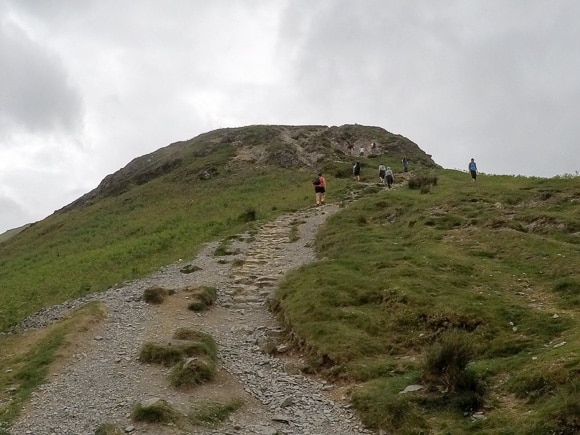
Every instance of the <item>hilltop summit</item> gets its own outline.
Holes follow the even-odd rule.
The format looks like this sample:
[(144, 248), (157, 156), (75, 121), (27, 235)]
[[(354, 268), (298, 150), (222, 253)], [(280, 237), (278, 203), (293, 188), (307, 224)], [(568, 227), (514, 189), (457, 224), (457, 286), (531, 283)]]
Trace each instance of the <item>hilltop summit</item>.
[[(339, 126), (315, 126), (256, 125), (236, 128), (224, 128), (202, 134), (189, 140), (177, 142), (135, 159), (118, 171), (105, 177), (96, 188), (59, 211), (66, 211), (91, 202), (95, 199), (122, 194), (133, 186), (144, 184), (156, 178), (170, 174), (183, 179), (207, 180), (223, 172), (239, 170), (245, 166), (266, 166), (304, 170), (316, 170), (331, 162), (349, 162), (356, 158), (361, 147), (365, 148), (365, 158), (377, 158), (387, 156), (399, 160), (405, 155), (418, 166), (430, 168), (441, 168), (418, 145), (403, 136), (391, 133), (379, 127), (354, 124)], [(214, 163), (201, 166), (195, 165), (201, 158), (215, 155)]]

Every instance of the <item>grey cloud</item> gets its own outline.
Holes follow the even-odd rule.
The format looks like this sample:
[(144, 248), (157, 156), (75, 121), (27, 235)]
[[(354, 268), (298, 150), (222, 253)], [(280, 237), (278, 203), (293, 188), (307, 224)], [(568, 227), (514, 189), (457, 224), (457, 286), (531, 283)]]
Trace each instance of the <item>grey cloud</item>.
[(9, 229), (15, 228), (31, 222), (31, 215), (24, 210), (17, 202), (8, 197), (4, 196), (0, 193), (0, 234)]
[(21, 130), (30, 133), (48, 133), (56, 131), (76, 131), (81, 124), (82, 114), (82, 100), (78, 93), (69, 82), (64, 66), (57, 56), (45, 47), (29, 38), (24, 31), (4, 16), (0, 16), (0, 57), (2, 61), (2, 79), (0, 83), (0, 126), (5, 137), (13, 129)]

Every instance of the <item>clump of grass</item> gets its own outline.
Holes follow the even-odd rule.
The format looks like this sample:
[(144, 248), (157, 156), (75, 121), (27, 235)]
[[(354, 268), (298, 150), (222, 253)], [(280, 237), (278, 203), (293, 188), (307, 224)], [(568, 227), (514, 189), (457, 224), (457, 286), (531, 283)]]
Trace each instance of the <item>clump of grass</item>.
[(210, 427), (214, 427), (227, 420), (231, 414), (238, 410), (243, 404), (243, 400), (236, 398), (234, 398), (224, 402), (214, 401), (205, 401), (197, 405), (188, 415), (190, 422), (195, 425)]
[(256, 221), (257, 217), (257, 213), (255, 209), (255, 208), (252, 207), (247, 209), (239, 216), (239, 220), (244, 223), (247, 223), (251, 222)]
[(216, 362), (214, 358), (208, 357), (192, 357), (180, 361), (174, 366), (170, 373), (169, 377), (171, 384), (175, 387), (186, 387), (198, 385), (213, 379), (216, 372)]
[(142, 347), (139, 356), (139, 362), (148, 363), (160, 364), (169, 367), (177, 363), (187, 357), (191, 357), (199, 355), (210, 354), (215, 350), (215, 344), (212, 338), (210, 344), (208, 340), (173, 344), (171, 343), (165, 344), (161, 344), (149, 342), (145, 343)]
[(95, 431), (95, 435), (122, 435), (126, 432), (114, 424), (107, 423), (103, 423), (99, 425)]
[(156, 423), (174, 423), (178, 421), (180, 417), (179, 413), (172, 407), (170, 403), (162, 399), (149, 399), (151, 400), (136, 404), (131, 415), (132, 420), (137, 422)]
[(580, 432), (580, 402), (578, 399), (580, 396), (580, 381), (576, 380), (550, 399), (540, 414), (542, 422), (536, 433), (576, 434)]
[(423, 381), (445, 392), (450, 400), (462, 410), (471, 411), (478, 409), (483, 405), (484, 385), (477, 377), (475, 373), (466, 367), (475, 354), (471, 339), (467, 333), (455, 330), (449, 330), (442, 334), (437, 342), (433, 344), (428, 351), (425, 359)]
[(399, 394), (401, 387), (400, 380), (379, 379), (374, 381), (355, 391), (352, 401), (354, 407), (360, 414), (365, 425), (372, 429), (377, 429), (385, 431), (389, 433), (407, 433), (403, 429), (413, 427), (414, 429), (411, 433), (423, 433), (422, 429), (426, 429), (427, 426), (422, 414), (411, 398), (406, 395)]
[(174, 333), (173, 338), (179, 340), (197, 341), (206, 342), (212, 342), (213, 344), (213, 340), (208, 334), (189, 328), (178, 328)]
[(431, 176), (421, 175), (423, 176), (415, 176), (411, 177), (408, 181), (408, 187), (411, 189), (420, 189), (423, 194), (423, 188), (427, 189), (427, 194), (430, 190), (431, 186), (436, 186), (438, 181), (438, 177), (433, 175)]
[(216, 302), (217, 298), (217, 290), (215, 287), (205, 286), (201, 286), (188, 289), (191, 294), (192, 301), (189, 303), (188, 308), (189, 310), (198, 312), (206, 310)]
[(144, 301), (150, 304), (162, 304), (167, 296), (172, 293), (168, 290), (160, 287), (152, 287), (144, 290), (143, 297)]
[(553, 394), (562, 386), (570, 382), (570, 374), (560, 363), (549, 367), (539, 367), (529, 370), (525, 370), (513, 378), (508, 384), (509, 390), (514, 393), (517, 397), (525, 399), (532, 403), (539, 399)]
[(557, 281), (553, 288), (553, 292), (560, 296), (564, 302), (565, 306), (580, 307), (580, 281), (574, 278), (570, 277), (566, 277), (561, 279)]
[(214, 256), (226, 256), (233, 255), (233, 251), (230, 250), (228, 246), (222, 243), (216, 248), (214, 252)]

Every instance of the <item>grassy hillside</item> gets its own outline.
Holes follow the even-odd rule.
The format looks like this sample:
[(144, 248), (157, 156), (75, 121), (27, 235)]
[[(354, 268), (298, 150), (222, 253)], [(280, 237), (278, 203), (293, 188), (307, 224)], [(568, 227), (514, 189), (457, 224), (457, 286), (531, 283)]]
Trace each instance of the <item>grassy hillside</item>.
[[(379, 143), (382, 161), (393, 166), (404, 152), (424, 166), (436, 166), (428, 156), (409, 140), (376, 127), (353, 126), (333, 127), (250, 126), (209, 132), (188, 141), (176, 143), (135, 159), (121, 170), (106, 177), (98, 187), (51, 216), (0, 242), (0, 332), (41, 308), (92, 292), (99, 291), (147, 274), (180, 258), (192, 258), (203, 243), (251, 228), (258, 221), (266, 221), (281, 213), (310, 205), (314, 201), (310, 179), (321, 169), (327, 176), (330, 187), (329, 200), (340, 198), (347, 185), (352, 157), (345, 153), (344, 141), (362, 145), (374, 140)], [(372, 157), (361, 161), (367, 169), (378, 165)]]
[[(341, 201), (355, 192), (360, 199), (333, 217), (316, 240), (320, 261), (290, 275), (281, 286), (273, 307), (308, 355), (311, 369), (351, 387), (353, 404), (369, 426), (395, 433), (576, 433), (580, 428), (580, 248), (580, 177), (546, 179), (482, 175), (474, 185), (465, 173), (439, 169), (429, 156), (405, 138), (380, 129), (354, 125), (339, 127), (281, 127), (261, 126), (215, 131), (139, 158), (103, 180), (99, 187), (60, 211), (0, 242), (0, 332), (41, 308), (143, 276), (173, 261), (193, 258), (203, 243), (248, 230), (283, 213), (311, 206), (314, 200), (310, 179), (321, 169), (329, 182), (328, 202)], [(390, 191), (350, 180), (353, 157), (346, 152), (345, 143), (366, 144), (377, 142), (381, 153), (363, 158), (363, 181), (375, 181), (379, 162), (397, 169), (402, 154), (408, 155), (417, 174), (437, 181), (435, 185), (421, 189), (400, 188)], [(39, 356), (38, 382), (49, 359)], [(21, 347), (22, 361), (30, 361), (25, 343)], [(421, 390), (400, 394), (409, 385), (419, 385)], [(52, 331), (56, 338), (66, 332)]]
[[(325, 260), (299, 270), (286, 279), (277, 296), (277, 309), (282, 320), (294, 330), (311, 359), (312, 366), (333, 378), (357, 383), (352, 400), (368, 425), (395, 433), (576, 433), (580, 428), (580, 180), (483, 176), (473, 185), (467, 175), (454, 171), (435, 171), (437, 182), (428, 195), (407, 188), (390, 191), (367, 189), (364, 198), (332, 219), (317, 239), (318, 255)], [(400, 394), (408, 385), (421, 385), (420, 391)]]

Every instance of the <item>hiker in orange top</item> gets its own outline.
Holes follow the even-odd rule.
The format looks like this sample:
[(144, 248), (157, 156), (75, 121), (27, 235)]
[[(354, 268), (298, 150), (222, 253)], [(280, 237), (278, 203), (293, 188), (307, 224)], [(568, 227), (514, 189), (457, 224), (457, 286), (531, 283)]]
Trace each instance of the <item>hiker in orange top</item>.
[(323, 173), (318, 173), (318, 175), (313, 182), (315, 192), (316, 206), (324, 205), (325, 199), (326, 185), (326, 181), (322, 174)]

